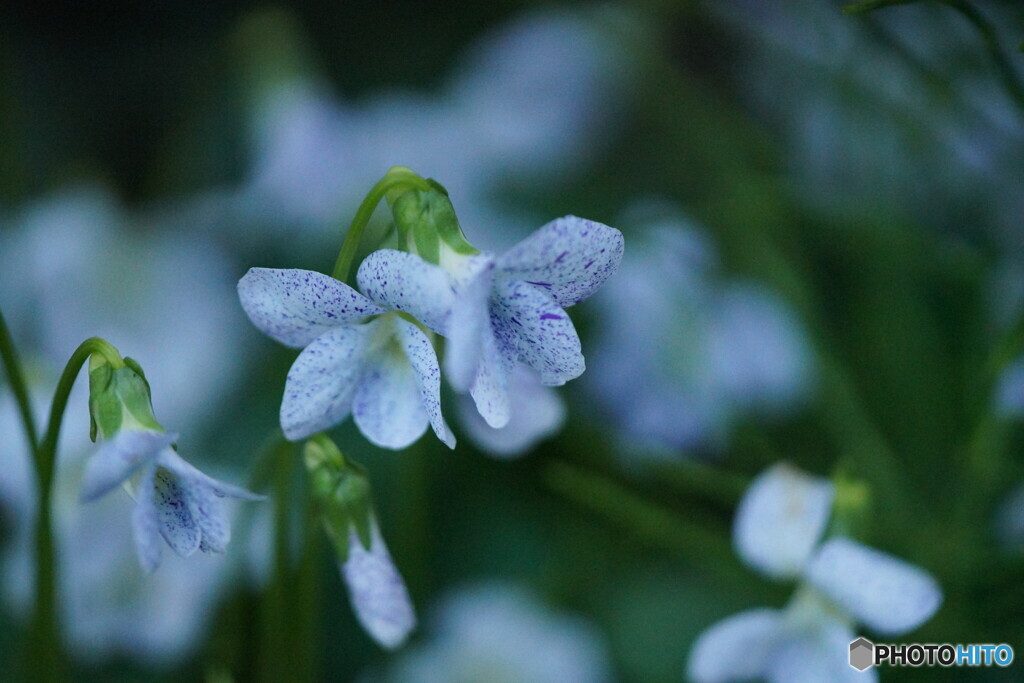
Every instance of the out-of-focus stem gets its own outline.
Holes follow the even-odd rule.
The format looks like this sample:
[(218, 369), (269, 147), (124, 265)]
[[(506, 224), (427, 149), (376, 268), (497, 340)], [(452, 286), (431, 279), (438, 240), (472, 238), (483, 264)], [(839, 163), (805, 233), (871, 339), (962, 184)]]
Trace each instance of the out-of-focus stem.
[(39, 446), (38, 437), (32, 413), (30, 400), (17, 352), (2, 312), (0, 310), (0, 350), (6, 373), (16, 400), (26, 436), (33, 458), (37, 457), (36, 452)]

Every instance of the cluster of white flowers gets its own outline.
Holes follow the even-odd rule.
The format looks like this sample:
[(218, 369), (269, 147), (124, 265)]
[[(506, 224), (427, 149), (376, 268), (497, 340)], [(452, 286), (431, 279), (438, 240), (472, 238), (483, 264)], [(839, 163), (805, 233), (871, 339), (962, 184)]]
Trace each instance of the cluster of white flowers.
[(791, 602), (783, 609), (753, 609), (725, 619), (703, 633), (693, 647), (689, 661), (688, 677), (699, 683), (762, 679), (774, 682), (853, 681), (876, 680), (874, 668), (862, 673), (850, 667), (846, 658), (848, 644), (855, 639), (854, 626), (858, 622), (881, 635), (900, 635), (916, 628), (933, 616), (942, 601), (941, 588), (926, 571), (840, 535), (822, 541), (832, 512), (835, 489), (829, 481), (781, 464), (768, 469), (753, 482), (741, 501), (734, 524), (734, 542), (737, 553), (747, 564), (773, 579), (796, 579), (800, 584)]
[(279, 419), (287, 438), (298, 441), (336, 425), (350, 415), (367, 440), (384, 448), (403, 449), (418, 439), (430, 425), (440, 440), (452, 448), (456, 442), (440, 411), (441, 371), (430, 336), (431, 331), (447, 338), (445, 369), (453, 389), (471, 396), (479, 413), (491, 428), (503, 428), (512, 420), (517, 391), (530, 392), (533, 388), (517, 379), (525, 364), (544, 386), (559, 386), (583, 373), (584, 363), (579, 338), (564, 308), (587, 298), (613, 273), (623, 253), (622, 233), (603, 224), (571, 216), (554, 220), (501, 256), (459, 254), (447, 249), (435, 265), (412, 253), (387, 248), (373, 252), (362, 262), (356, 278), (362, 293), (327, 275), (307, 270), (251, 269), (239, 282), (240, 301), (255, 326), (282, 344), (302, 349), (288, 375)]

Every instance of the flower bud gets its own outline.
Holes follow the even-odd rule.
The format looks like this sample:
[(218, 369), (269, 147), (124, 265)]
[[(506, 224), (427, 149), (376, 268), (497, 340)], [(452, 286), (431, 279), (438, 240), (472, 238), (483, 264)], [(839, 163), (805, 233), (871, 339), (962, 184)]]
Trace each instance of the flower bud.
[(116, 369), (101, 355), (95, 354), (90, 357), (89, 373), (90, 393), (89, 403), (90, 411), (90, 438), (95, 442), (98, 435), (107, 439), (122, 430), (138, 431), (143, 430), (164, 432), (163, 428), (153, 415), (150, 388), (143, 371), (137, 362), (129, 358), (124, 359), (125, 365)]
[(431, 263), (445, 266), (448, 261), (480, 253), (465, 238), (451, 201), (445, 188), (434, 180), (427, 179), (430, 190), (409, 189), (403, 192), (389, 194), (388, 200), (400, 238), (400, 245)]

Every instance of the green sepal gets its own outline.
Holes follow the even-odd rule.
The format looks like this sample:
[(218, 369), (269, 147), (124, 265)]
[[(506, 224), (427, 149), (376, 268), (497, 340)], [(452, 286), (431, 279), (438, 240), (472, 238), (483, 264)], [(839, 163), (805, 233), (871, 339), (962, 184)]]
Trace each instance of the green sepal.
[(415, 251), (424, 260), (436, 264), (440, 262), (442, 245), (458, 254), (473, 255), (480, 253), (466, 239), (457, 218), (454, 208), (445, 188), (434, 180), (426, 180), (432, 189), (425, 191), (410, 189), (396, 196), (389, 196), (388, 200), (399, 234), (405, 238), (403, 242)]
[(93, 355), (90, 359), (90, 399), (90, 437), (94, 442), (97, 437), (110, 438), (129, 423), (134, 427), (163, 431), (162, 427), (153, 414), (149, 385), (137, 362), (125, 358), (125, 366), (115, 369), (101, 356)]
[(108, 391), (113, 375), (113, 370), (109, 363), (100, 355), (91, 355), (89, 365), (89, 376), (90, 396), (89, 401), (90, 423), (90, 441), (95, 442), (97, 438), (97, 433), (106, 434), (113, 434), (120, 426), (122, 414), (120, 405), (113, 393)]
[(305, 443), (304, 450), (304, 460), (309, 476), (310, 493), (314, 500), (325, 530), (333, 545), (340, 562), (348, 559), (350, 530), (354, 529), (362, 545), (367, 549), (371, 547), (373, 510), (371, 487), (365, 470), (360, 465), (344, 458), (337, 446), (324, 435), (317, 435)]

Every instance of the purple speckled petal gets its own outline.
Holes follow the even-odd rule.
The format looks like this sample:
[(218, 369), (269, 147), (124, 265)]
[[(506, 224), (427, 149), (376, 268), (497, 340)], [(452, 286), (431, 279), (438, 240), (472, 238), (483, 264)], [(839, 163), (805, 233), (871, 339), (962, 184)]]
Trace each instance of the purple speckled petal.
[(337, 328), (324, 333), (305, 348), (293, 364), (287, 377), (280, 415), (281, 426), (288, 440), (297, 441), (336, 425), (349, 415), (352, 400), (375, 322), (370, 324)]
[(540, 376), (541, 383), (550, 386), (559, 386), (581, 374), (585, 368), (580, 341), (572, 323), (567, 314), (548, 294), (535, 286), (518, 280), (501, 280), (496, 282), (492, 302), (492, 316), (498, 319), (513, 332), (516, 342), (515, 347), (519, 359), (536, 370)]
[(191, 513), (183, 490), (174, 474), (166, 470), (158, 469), (153, 481), (154, 501), (161, 534), (174, 551), (182, 557), (188, 557), (198, 550), (201, 539), (201, 532)]
[(265, 496), (253, 493), (243, 488), (228, 484), (207, 475), (182, 458), (177, 452), (170, 448), (165, 448), (160, 452), (158, 461), (160, 465), (174, 473), (190, 488), (194, 486), (200, 486), (207, 489), (209, 493), (219, 498), (228, 497), (254, 501), (266, 500)]
[[(379, 447), (397, 450), (404, 449), (423, 435), (430, 421), (417, 383), (416, 375), (396, 335), (397, 327), (391, 327), (391, 333), (385, 343), (367, 357), (352, 400), (352, 412), (355, 423), (366, 438)], [(389, 322), (389, 326), (399, 321), (395, 319)]]
[(371, 519), (371, 546), (369, 550), (363, 547), (354, 529), (350, 532), (348, 560), (342, 565), (342, 571), (357, 619), (370, 636), (386, 649), (394, 649), (402, 644), (416, 625), (416, 616), (404, 582), (393, 562), (375, 519)]
[(429, 418), (433, 429), (438, 438), (450, 448), (455, 449), (455, 438), (443, 417), (440, 404), (440, 369), (434, 349), (426, 335), (414, 325), (404, 320), (397, 320), (398, 336), (410, 364), (415, 373), (415, 377), (423, 405)]
[(444, 334), (455, 297), (451, 276), (438, 266), (428, 263), (416, 255), (392, 249), (383, 249), (372, 253), (364, 259), (358, 270), (357, 279), (360, 289), (372, 300), (383, 306), (411, 314), (429, 328), (440, 334)]
[(513, 458), (522, 455), (534, 447), (537, 443), (558, 431), (564, 423), (566, 411), (564, 404), (555, 389), (541, 385), (535, 371), (522, 364), (517, 364), (509, 379), (509, 391), (511, 415), (507, 425), (499, 429), (491, 428), (478, 413), (469, 397), (460, 396), (456, 405), (463, 425), (470, 438), (484, 451), (497, 458)]
[(329, 329), (355, 322), (363, 318), (385, 312), (381, 308), (347, 285), (319, 272), (295, 269), (277, 269), (253, 268), (238, 282), (238, 293), (243, 308), (255, 326), (263, 332), (281, 343), (294, 348), (303, 348)]
[(516, 245), (498, 259), (498, 267), (511, 277), (531, 283), (547, 291), (560, 307), (568, 307), (591, 296), (617, 268), (622, 257), (624, 244), (621, 232), (603, 224), (573, 216), (567, 216), (550, 222)]
[(484, 339), (483, 359), (479, 364), (476, 377), (470, 392), (479, 413), (491, 428), (500, 429), (506, 426), (510, 420), (511, 410), (508, 382), (509, 375), (514, 364), (514, 359), (502, 352), (501, 343), (489, 330)]
[(469, 391), (477, 376), (483, 353), (485, 336), (490, 333), (488, 303), (493, 282), (493, 260), (485, 255), (472, 259), (466, 266), (467, 273), (460, 279), (446, 334), (447, 342), (444, 362), (446, 374), (454, 390), (462, 393)]
[(161, 557), (160, 528), (155, 503), (155, 487), (154, 480), (157, 469), (156, 462), (151, 462), (144, 467), (138, 482), (135, 505), (132, 514), (133, 533), (137, 556), (144, 571), (151, 574), (158, 567)]
[(80, 499), (83, 503), (93, 501), (105, 495), (131, 476), (144, 464), (151, 459), (156, 457), (160, 450), (174, 442), (176, 436), (153, 431), (121, 431), (114, 438), (103, 443), (96, 452), (88, 461), (85, 469)]

